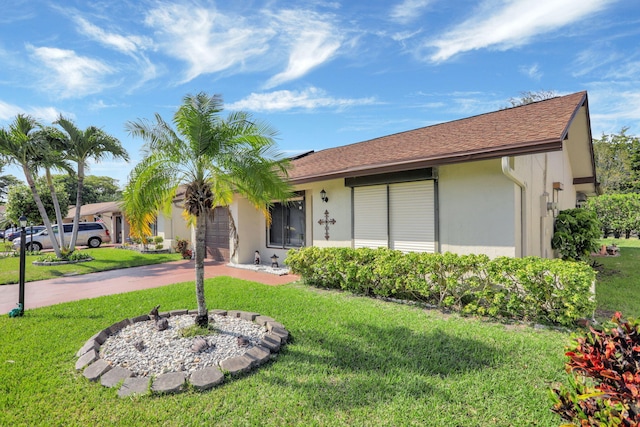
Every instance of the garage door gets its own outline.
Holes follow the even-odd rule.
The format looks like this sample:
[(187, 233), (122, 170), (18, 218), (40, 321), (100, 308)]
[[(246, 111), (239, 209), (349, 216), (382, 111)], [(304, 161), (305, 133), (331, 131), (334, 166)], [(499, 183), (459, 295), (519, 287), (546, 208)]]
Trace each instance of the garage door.
[(228, 208), (224, 207), (216, 207), (214, 211), (214, 217), (212, 220), (208, 215), (206, 221), (206, 235), (205, 233), (206, 258), (213, 259), (219, 261), (229, 261), (229, 225)]

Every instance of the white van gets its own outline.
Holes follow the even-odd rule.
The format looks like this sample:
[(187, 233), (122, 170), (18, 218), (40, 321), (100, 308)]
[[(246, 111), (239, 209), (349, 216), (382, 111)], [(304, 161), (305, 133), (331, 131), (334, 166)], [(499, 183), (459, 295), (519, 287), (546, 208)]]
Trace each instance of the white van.
[[(111, 242), (110, 234), (107, 228), (103, 223), (91, 222), (79, 223), (78, 234), (76, 244), (78, 246), (88, 246), (91, 248), (98, 248), (103, 243), (107, 243)], [(38, 233), (29, 236), (26, 242), (26, 249), (29, 251), (39, 251), (42, 249), (48, 249), (52, 248), (51, 240), (46, 229)], [(65, 236), (65, 245), (69, 245), (72, 234), (73, 224), (63, 224)], [(16, 249), (20, 247), (20, 238), (13, 239), (13, 245)], [(57, 235), (58, 229), (58, 225), (52, 225), (53, 230)]]

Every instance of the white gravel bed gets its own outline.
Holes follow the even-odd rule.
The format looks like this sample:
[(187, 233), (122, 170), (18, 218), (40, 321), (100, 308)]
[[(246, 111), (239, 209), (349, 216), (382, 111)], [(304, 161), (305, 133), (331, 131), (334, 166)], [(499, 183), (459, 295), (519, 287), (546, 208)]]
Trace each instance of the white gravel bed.
[[(124, 328), (117, 333), (107, 338), (100, 348), (100, 357), (112, 365), (126, 368), (138, 376), (150, 376), (182, 371), (188, 374), (206, 367), (216, 367), (222, 360), (242, 355), (248, 350), (257, 345), (267, 332), (266, 328), (246, 320), (224, 316), (210, 315), (210, 321), (215, 327), (212, 335), (203, 336), (210, 345), (207, 349), (196, 353), (191, 349), (197, 337), (181, 338), (178, 331), (194, 324), (194, 314), (168, 317), (169, 327), (163, 331), (157, 331), (153, 320), (135, 323)], [(248, 345), (240, 347), (237, 338), (241, 336), (248, 340)], [(143, 342), (142, 350), (138, 350), (134, 344)]]

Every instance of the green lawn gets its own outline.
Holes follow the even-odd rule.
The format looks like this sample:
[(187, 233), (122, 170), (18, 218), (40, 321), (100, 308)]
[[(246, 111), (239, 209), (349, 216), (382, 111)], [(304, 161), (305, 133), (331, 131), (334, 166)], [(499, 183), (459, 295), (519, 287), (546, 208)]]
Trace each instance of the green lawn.
[[(516, 325), (507, 325), (480, 319), (468, 318), (331, 291), (325, 291), (296, 284), (274, 287), (224, 277), (206, 280), (208, 307), (252, 311), (273, 317), (287, 326), (293, 339), (273, 362), (252, 373), (204, 393), (191, 390), (179, 395), (118, 398), (115, 391), (90, 382), (74, 370), (76, 352), (92, 334), (117, 321), (147, 312), (158, 303), (165, 310), (196, 307), (192, 282), (29, 310), (22, 319), (0, 316), (0, 425), (82, 426), (86, 425), (161, 426), (217, 425), (244, 426), (346, 426), (558, 426), (562, 420), (549, 410), (548, 387), (566, 380), (563, 351), (571, 338), (571, 333)], [(620, 310), (627, 316), (640, 316), (639, 240), (617, 240), (622, 256), (593, 258), (602, 265), (597, 287), (599, 314)], [(148, 257), (137, 253), (104, 248), (97, 251), (97, 263), (112, 265), (123, 260), (99, 256), (100, 251), (128, 255), (136, 259)]]
[(204, 393), (189, 391), (179, 395), (118, 399), (115, 391), (90, 382), (74, 371), (75, 353), (92, 334), (119, 320), (148, 312), (157, 303), (165, 310), (196, 307), (193, 285), (188, 283), (30, 310), (21, 318), (0, 317), (0, 425), (65, 425), (181, 426), (204, 425), (272, 426), (293, 425), (316, 426), (351, 425), (392, 426), (406, 425), (433, 426), (558, 426), (560, 419), (550, 412), (547, 390), (551, 384), (563, 380), (563, 349), (569, 337), (566, 333), (520, 326), (510, 326), (370, 299), (332, 291), (323, 291), (296, 284), (274, 287), (227, 278), (207, 279), (206, 292), (210, 308), (237, 309), (262, 313), (285, 323), (293, 338), (276, 360), (251, 374)]
[(640, 318), (640, 239), (607, 239), (600, 242), (609, 245), (615, 243), (620, 249), (620, 257), (592, 257), (592, 260), (601, 265), (597, 278), (597, 291), (596, 289), (598, 308), (596, 317), (601, 320), (609, 318), (615, 311), (619, 311), (626, 317)]
[[(177, 253), (171, 254), (143, 254), (136, 251), (106, 247), (80, 251), (89, 254), (95, 259), (89, 262), (54, 266), (35, 266), (31, 263), (38, 259), (38, 255), (27, 255), (26, 260), (25, 278), (26, 282), (53, 278), (65, 275), (76, 274), (84, 274), (102, 271), (175, 261), (181, 259), (181, 255)], [(0, 285), (18, 283), (19, 279), (19, 257), (0, 257)]]

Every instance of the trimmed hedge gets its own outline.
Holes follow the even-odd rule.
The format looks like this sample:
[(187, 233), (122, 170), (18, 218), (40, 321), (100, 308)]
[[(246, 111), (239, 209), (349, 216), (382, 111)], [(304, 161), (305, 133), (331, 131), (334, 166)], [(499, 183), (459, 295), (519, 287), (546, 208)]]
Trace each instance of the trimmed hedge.
[(472, 255), (408, 253), (382, 248), (378, 249), (326, 248), (308, 247), (298, 250), (289, 250), (286, 261), (293, 273), (301, 275), (306, 283), (313, 286), (340, 289), (360, 294), (413, 300), (467, 314), (569, 325), (580, 319), (592, 317), (596, 302), (590, 288), (595, 280), (595, 271), (586, 263), (546, 259), (535, 257), (517, 258), (501, 257), (491, 260), (486, 255)]

